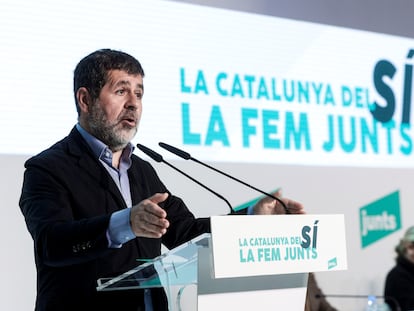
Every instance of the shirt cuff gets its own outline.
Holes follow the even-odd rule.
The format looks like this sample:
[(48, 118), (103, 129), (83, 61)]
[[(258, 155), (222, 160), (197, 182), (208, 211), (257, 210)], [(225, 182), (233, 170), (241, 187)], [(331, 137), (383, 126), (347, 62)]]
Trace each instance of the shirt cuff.
[(253, 211), (254, 205), (250, 205), (247, 209), (247, 213), (245, 214), (250, 215), (254, 215), (254, 209)]
[(120, 248), (123, 244), (136, 237), (131, 228), (130, 223), (130, 207), (113, 213), (111, 216), (108, 229), (107, 228), (108, 248)]

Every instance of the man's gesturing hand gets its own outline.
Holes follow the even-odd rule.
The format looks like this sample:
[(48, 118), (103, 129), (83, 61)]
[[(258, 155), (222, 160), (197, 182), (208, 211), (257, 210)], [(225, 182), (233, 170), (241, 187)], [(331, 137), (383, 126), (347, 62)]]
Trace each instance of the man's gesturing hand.
[(158, 238), (165, 234), (169, 225), (167, 218), (166, 220), (167, 213), (157, 204), (164, 201), (168, 198), (168, 193), (157, 193), (149, 198), (142, 201), (136, 205), (131, 208), (130, 221), (132, 230), (137, 237)]
[[(253, 214), (264, 215), (286, 214), (285, 210), (281, 203), (273, 199), (266, 196), (260, 200), (254, 205), (253, 210)], [(287, 198), (282, 198), (282, 193), (280, 189), (272, 193), (273, 196), (280, 198), (285, 204), (291, 215), (292, 214), (305, 214), (304, 208), (302, 204)]]

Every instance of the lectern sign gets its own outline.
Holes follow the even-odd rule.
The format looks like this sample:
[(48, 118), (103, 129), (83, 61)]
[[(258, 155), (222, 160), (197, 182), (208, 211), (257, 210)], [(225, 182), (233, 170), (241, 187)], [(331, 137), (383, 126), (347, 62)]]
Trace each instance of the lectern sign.
[(222, 278), (261, 275), (298, 273), (315, 271), (342, 270), (347, 269), (344, 215), (258, 215), (244, 216), (236, 215), (234, 216), (215, 216), (211, 217), (214, 273), (216, 278)]

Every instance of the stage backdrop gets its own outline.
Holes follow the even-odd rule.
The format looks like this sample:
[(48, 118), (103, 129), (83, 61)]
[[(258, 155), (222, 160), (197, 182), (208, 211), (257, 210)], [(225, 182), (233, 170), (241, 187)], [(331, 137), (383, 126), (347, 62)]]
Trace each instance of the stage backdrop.
[[(320, 284), (326, 294), (382, 295), (385, 275), (394, 263), (394, 247), (407, 227), (414, 224), (412, 181), (414, 167), (413, 154), (412, 103), (414, 43), (412, 38), (277, 17), (262, 14), (169, 1), (36, 1), (4, 1), (0, 12), (1, 72), (0, 139), (2, 215), (0, 219), (2, 252), (1, 273), (5, 280), (0, 287), (0, 309), (27, 310), (34, 307), (36, 279), (31, 240), (18, 207), (24, 161), (66, 135), (77, 121), (72, 91), (73, 70), (80, 58), (99, 48), (119, 49), (138, 57), (146, 73), (143, 117), (135, 143), (141, 143), (161, 153), (164, 158), (219, 192), (235, 207), (257, 198), (261, 194), (189, 161), (179, 160), (176, 156), (158, 147), (158, 142), (165, 142), (185, 150), (193, 156), (266, 191), (281, 187), (285, 195), (304, 203), (308, 214), (345, 214), (348, 263), (347, 271), (316, 273)], [(168, 188), (185, 200), (198, 217), (228, 213), (228, 207), (225, 202), (164, 165), (150, 160), (154, 165)], [(363, 309), (364, 300), (329, 298), (339, 310)]]

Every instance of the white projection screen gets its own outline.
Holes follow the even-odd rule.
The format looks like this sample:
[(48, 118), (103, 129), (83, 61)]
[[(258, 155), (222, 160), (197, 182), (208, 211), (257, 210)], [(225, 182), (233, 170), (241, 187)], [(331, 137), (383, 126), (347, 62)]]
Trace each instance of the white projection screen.
[[(267, 192), (282, 187), (285, 196), (303, 203), (308, 214), (345, 214), (348, 267), (347, 271), (315, 272), (319, 285), (327, 295), (383, 295), (384, 276), (394, 263), (394, 249), (405, 229), (414, 224), (413, 162), (413, 97), (414, 35), (409, 14), (414, 8), (410, 1), (348, 1), (347, 5), (324, 1), (268, 1), (120, 1), (22, 1), (3, 0), (0, 7), (0, 86), (2, 97), (0, 106), (1, 210), (0, 224), (2, 245), (0, 299), (0, 310), (29, 310), (34, 308), (36, 280), (32, 243), (18, 206), (24, 161), (67, 135), (77, 120), (72, 88), (73, 71), (79, 59), (96, 49), (107, 48), (122, 50), (140, 59), (146, 73), (143, 117), (134, 143), (141, 143), (162, 154), (164, 158), (209, 186), (226, 198), (236, 207), (257, 198), (261, 194), (190, 161), (185, 161), (159, 147), (157, 142), (165, 142), (189, 152), (192, 156)], [(151, 162), (169, 189), (183, 198), (197, 217), (228, 213), (228, 207), (223, 201), (162, 163), (155, 163), (136, 150), (136, 154)], [(365, 299), (329, 297), (329, 301), (340, 310), (362, 310)]]

